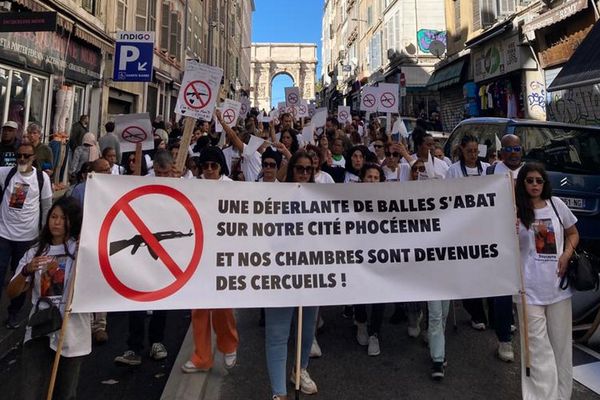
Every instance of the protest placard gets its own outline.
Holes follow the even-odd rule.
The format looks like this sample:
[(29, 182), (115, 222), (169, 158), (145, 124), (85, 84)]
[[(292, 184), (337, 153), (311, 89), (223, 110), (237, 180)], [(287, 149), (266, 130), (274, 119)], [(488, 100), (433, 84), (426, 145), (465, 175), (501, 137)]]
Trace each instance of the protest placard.
[(299, 87), (286, 87), (285, 89), (284, 87), (286, 105), (289, 107), (295, 106), (300, 104), (301, 99)]
[(150, 150), (154, 149), (153, 131), (151, 122), (148, 113), (139, 113), (137, 114), (129, 114), (117, 115), (115, 118), (115, 132), (119, 140), (120, 148), (121, 152), (132, 152), (136, 150), (136, 144), (141, 143), (142, 147), (142, 150)]
[(224, 122), (230, 127), (232, 127), (236, 125), (240, 114), (241, 104), (240, 102), (230, 99), (225, 99), (219, 108), (221, 111)]
[(186, 66), (183, 79), (175, 108), (176, 113), (183, 116), (190, 117), (207, 121), (211, 121), (217, 98), (223, 71), (221, 68), (210, 66), (193, 59), (186, 60)]
[(390, 83), (380, 83), (378, 87), (379, 93), (379, 99), (378, 104), (377, 111), (381, 112), (392, 113), (397, 113), (399, 106), (398, 96), (399, 92), (399, 85)]
[(347, 123), (352, 121), (351, 116), (351, 110), (349, 106), (338, 106), (337, 117), (339, 123), (343, 125)]
[[(208, 308), (304, 306), (456, 299), (516, 294), (520, 288), (518, 240), (515, 236), (515, 214), (511, 180), (506, 174), (460, 179), (404, 182), (400, 192), (395, 185), (376, 184), (319, 185), (315, 184), (226, 182), (199, 180), (193, 185), (180, 179), (99, 175), (88, 177), (85, 200), (83, 230), (77, 259), (78, 270), (73, 307), (74, 312)], [(489, 229), (489, 215), (494, 215), (494, 229)]]
[(377, 111), (380, 94), (379, 88), (372, 86), (367, 86), (362, 88), (362, 91), (360, 107), (361, 111), (372, 112)]

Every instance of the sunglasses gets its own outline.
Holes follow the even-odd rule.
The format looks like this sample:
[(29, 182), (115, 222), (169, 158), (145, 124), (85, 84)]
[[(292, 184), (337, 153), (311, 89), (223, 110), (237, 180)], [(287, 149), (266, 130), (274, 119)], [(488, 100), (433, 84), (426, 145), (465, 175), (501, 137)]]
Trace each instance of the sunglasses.
[(534, 184), (543, 185), (545, 181), (543, 178), (538, 178), (529, 177), (525, 178), (525, 180), (526, 183), (531, 185)]
[(306, 167), (298, 165), (294, 166), (294, 171), (299, 174), (310, 174), (313, 172), (314, 168), (311, 166)]
[(16, 156), (17, 159), (22, 159), (20, 158), (27, 159), (28, 159), (33, 156), (33, 154), (23, 153), (17, 153)]
[(385, 146), (381, 145), (374, 144), (373, 147), (376, 148), (382, 148)]
[(396, 152), (390, 153), (391, 152), (387, 152), (385, 153), (386, 157), (390, 157), (392, 156), (397, 158), (400, 157), (400, 153)]
[(275, 169), (277, 166), (278, 165), (274, 162), (265, 162), (262, 164), (263, 168), (268, 168)]
[(518, 153), (522, 151), (522, 146), (506, 146), (502, 148), (502, 151), (509, 153)]
[(412, 170), (414, 172), (416, 171), (421, 172), (425, 172), (426, 170), (425, 166), (419, 166), (417, 167), (413, 167)]
[(213, 162), (210, 161), (202, 163), (202, 169), (205, 170), (217, 170), (220, 166), (220, 164), (216, 162)]

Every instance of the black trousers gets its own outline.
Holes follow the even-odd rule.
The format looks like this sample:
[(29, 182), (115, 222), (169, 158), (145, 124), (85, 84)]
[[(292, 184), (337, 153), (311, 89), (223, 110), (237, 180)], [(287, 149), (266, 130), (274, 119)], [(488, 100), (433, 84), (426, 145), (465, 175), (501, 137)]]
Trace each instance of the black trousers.
[[(382, 325), (385, 307), (385, 304), (372, 304), (371, 307), (371, 317), (368, 329), (369, 331), (369, 335), (380, 334), (381, 325)], [(355, 320), (359, 323), (367, 323), (367, 311), (366, 309), (367, 305), (363, 304), (354, 305)]]
[[(137, 353), (140, 353), (144, 347), (145, 331), (144, 327), (146, 311), (133, 311), (128, 313), (129, 323), (129, 334), (127, 342), (129, 349)], [(151, 344), (159, 342), (163, 343), (167, 311), (164, 310), (153, 311), (150, 321), (148, 331), (149, 343)]]
[[(24, 344), (22, 348), (22, 358), (20, 375), (21, 395), (21, 400), (35, 400), (46, 399), (51, 376), (52, 366), (54, 361), (55, 353), (49, 346), (49, 337), (41, 337), (29, 341)], [(76, 400), (77, 389), (81, 366), (84, 356), (76, 357), (61, 357), (53, 394), (53, 400)]]

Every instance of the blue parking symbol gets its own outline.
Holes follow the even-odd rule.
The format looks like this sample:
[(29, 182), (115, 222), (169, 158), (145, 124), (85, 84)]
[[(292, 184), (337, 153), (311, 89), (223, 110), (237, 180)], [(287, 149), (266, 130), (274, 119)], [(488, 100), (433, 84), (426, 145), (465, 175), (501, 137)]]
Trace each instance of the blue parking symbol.
[(147, 82), (152, 80), (153, 43), (127, 42), (117, 42), (115, 50), (113, 81)]

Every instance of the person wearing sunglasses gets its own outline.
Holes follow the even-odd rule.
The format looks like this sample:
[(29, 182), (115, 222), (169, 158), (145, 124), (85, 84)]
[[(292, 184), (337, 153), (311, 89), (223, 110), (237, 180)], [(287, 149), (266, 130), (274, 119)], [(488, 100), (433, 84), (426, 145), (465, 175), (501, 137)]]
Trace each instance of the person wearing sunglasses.
[(267, 147), (265, 151), (262, 154), (262, 169), (261, 174), (257, 180), (259, 182), (278, 182), (277, 177), (278, 171), (281, 164), (282, 158), (281, 153), (274, 150), (270, 147)]
[[(23, 143), (16, 148), (16, 167), (0, 167), (0, 184), (2, 188), (0, 198), (0, 276), (6, 276), (6, 271), (9, 265), (14, 273), (21, 258), (37, 238), (52, 204), (52, 190), (50, 178), (47, 174), (33, 166), (35, 159), (34, 149), (32, 145)], [(18, 328), (20, 324), (18, 314), (25, 302), (26, 294), (22, 294), (12, 300), (8, 308), (7, 328), (12, 329)], [(0, 285), (0, 294), (4, 285)]]
[[(279, 307), (277, 308), (265, 308), (265, 347), (267, 363), (267, 368), (274, 400), (287, 400), (286, 372), (287, 368), (288, 343), (292, 321), (296, 312), (296, 307)], [(315, 329), (318, 307), (303, 307), (302, 325), (300, 389), (304, 394), (314, 394), (318, 391), (317, 386), (308, 373), (309, 356), (315, 333)], [(312, 159), (306, 151), (300, 149), (289, 160), (286, 178), (286, 182), (301, 183), (314, 183), (314, 169), (312, 163)], [(296, 382), (295, 368), (293, 369), (290, 379), (292, 383)]]
[(521, 141), (518, 136), (511, 134), (506, 134), (501, 139), (501, 144), (500, 155), (501, 161), (494, 164), (489, 167), (487, 173), (488, 175), (493, 174), (504, 174), (509, 173), (514, 180), (517, 176), (523, 164), (522, 157), (523, 149), (521, 145)]
[(409, 180), (410, 176), (410, 166), (406, 163), (400, 163), (401, 159), (410, 159), (410, 155), (402, 143), (387, 143), (385, 146), (385, 159), (382, 167), (386, 178), (386, 182), (396, 182)]
[[(571, 303), (572, 289), (561, 290), (560, 285), (561, 278), (565, 275), (571, 257), (579, 242), (579, 235), (576, 226), (577, 219), (561, 199), (550, 194), (552, 190), (544, 166), (538, 163), (526, 163), (518, 172), (515, 189), (522, 274), (524, 279), (526, 308), (526, 315), (523, 314), (523, 308), (518, 306), (520, 326), (524, 327), (523, 320), (527, 317), (531, 371), (530, 377), (525, 375), (524, 351), (521, 352), (521, 370), (522, 394), (524, 399), (570, 399), (572, 391), (572, 307)], [(521, 298), (515, 295), (515, 301), (520, 302)], [(520, 347), (524, 349), (523, 340)]]
[(380, 137), (370, 143), (369, 150), (370, 150), (375, 154), (380, 165), (384, 164), (386, 156), (385, 151), (385, 147), (384, 143), (387, 142)]

